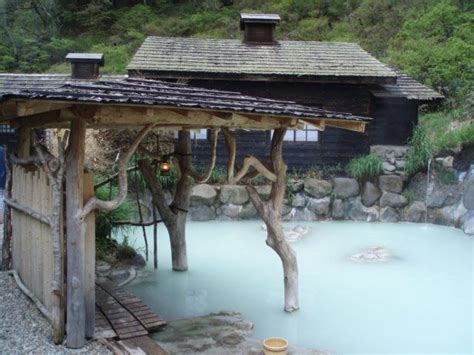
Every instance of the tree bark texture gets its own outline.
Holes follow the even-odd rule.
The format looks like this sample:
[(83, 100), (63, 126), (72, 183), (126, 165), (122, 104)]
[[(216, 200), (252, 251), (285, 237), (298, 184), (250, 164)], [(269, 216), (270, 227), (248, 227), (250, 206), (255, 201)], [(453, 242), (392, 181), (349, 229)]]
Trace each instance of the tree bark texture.
[(191, 145), (190, 132), (184, 130), (179, 132), (178, 137), (178, 142), (175, 154), (178, 160), (180, 175), (179, 179), (177, 183), (175, 195), (171, 205), (167, 205), (164, 191), (159, 181), (154, 174), (153, 169), (149, 161), (143, 159), (138, 163), (148, 188), (152, 195), (152, 200), (154, 205), (160, 214), (167, 229), (169, 234), (172, 256), (172, 268), (176, 271), (186, 271), (188, 267), (185, 232), (186, 230), (186, 220), (190, 199), (190, 194), (192, 186), (192, 179), (189, 174), (191, 170)]
[(246, 186), (250, 198), (257, 211), (267, 226), (267, 236), (266, 243), (270, 247), (277, 253), (282, 262), (284, 278), (285, 301), (284, 310), (288, 312), (292, 312), (299, 309), (298, 270), (296, 254), (286, 240), (281, 223), (281, 215), (286, 186), (286, 177), (287, 165), (283, 162), (282, 153), (283, 139), (286, 131), (285, 127), (275, 130), (272, 140), (271, 153), (272, 164), (273, 170), (272, 174), (276, 175), (276, 180), (272, 184), (272, 190), (268, 201), (263, 202), (253, 186)]
[(86, 320), (85, 311), (84, 268), (85, 258), (85, 239), (83, 234), (84, 226), (84, 221), (81, 217), (81, 213), (83, 208), (83, 171), (85, 151), (85, 143), (86, 121), (81, 118), (74, 118), (71, 123), (71, 131), (66, 158), (66, 206), (67, 246), (67, 322), (66, 326), (67, 336), (67, 346), (70, 348), (82, 348), (85, 344), (85, 324)]
[(227, 167), (227, 181), (230, 185), (234, 180), (234, 176), (236, 156), (236, 140), (234, 136), (230, 131), (228, 128), (222, 128), (229, 157)]

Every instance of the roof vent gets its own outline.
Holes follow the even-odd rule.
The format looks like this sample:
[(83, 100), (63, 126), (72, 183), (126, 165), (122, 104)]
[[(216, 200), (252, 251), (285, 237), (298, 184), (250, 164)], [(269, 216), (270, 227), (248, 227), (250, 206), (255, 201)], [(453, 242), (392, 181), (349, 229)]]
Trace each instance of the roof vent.
[(281, 21), (280, 16), (276, 14), (250, 14), (242, 13), (240, 16), (240, 27), (244, 32), (244, 43), (272, 44), (276, 43), (274, 34), (276, 25)]
[(99, 76), (99, 67), (104, 66), (104, 55), (100, 53), (68, 53), (66, 59), (71, 63), (72, 69), (72, 79), (97, 79)]

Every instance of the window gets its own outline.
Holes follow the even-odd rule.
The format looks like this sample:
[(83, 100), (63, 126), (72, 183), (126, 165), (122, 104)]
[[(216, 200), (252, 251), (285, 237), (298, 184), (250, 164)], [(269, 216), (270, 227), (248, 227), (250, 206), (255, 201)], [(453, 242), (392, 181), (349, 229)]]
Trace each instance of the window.
[(191, 131), (191, 136), (193, 140), (198, 140), (207, 139), (207, 129), (198, 129), (200, 130), (195, 130)]
[[(207, 139), (207, 129), (195, 129), (191, 130), (191, 139), (195, 141), (196, 140), (203, 140)], [(174, 136), (176, 138), (178, 138), (178, 131), (175, 131)]]
[(288, 130), (285, 135), (284, 139), (285, 141), (302, 142), (317, 142), (319, 137), (319, 131), (311, 126), (307, 125), (306, 124), (302, 130)]

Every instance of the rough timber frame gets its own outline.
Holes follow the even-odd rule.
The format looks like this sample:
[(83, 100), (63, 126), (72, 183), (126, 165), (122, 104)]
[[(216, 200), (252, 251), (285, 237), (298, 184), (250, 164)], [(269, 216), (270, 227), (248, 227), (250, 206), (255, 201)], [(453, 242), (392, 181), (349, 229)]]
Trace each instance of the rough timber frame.
[[(228, 110), (184, 109), (174, 107), (116, 104), (73, 103), (65, 101), (22, 99), (0, 103), (0, 122), (19, 129), (20, 148), (28, 152), (30, 148), (29, 136), (32, 128), (71, 128), (69, 143), (65, 158), (66, 174), (66, 204), (67, 214), (66, 223), (68, 232), (67, 245), (67, 261), (68, 265), (67, 278), (67, 346), (73, 348), (81, 348), (85, 343), (85, 336), (91, 336), (94, 328), (94, 318), (84, 311), (93, 307), (94, 298), (86, 293), (91, 289), (84, 277), (86, 250), (91, 246), (86, 246), (84, 218), (89, 211), (102, 203), (96, 200), (84, 203), (84, 174), (83, 169), (85, 137), (86, 128), (128, 129), (144, 128), (141, 133), (150, 129), (175, 130), (184, 130), (201, 128), (222, 129), (227, 139), (229, 139), (228, 129), (241, 128), (256, 130), (277, 130), (280, 136), (287, 129), (297, 129), (304, 124), (310, 124), (321, 130), (327, 127), (336, 127), (363, 133), (367, 122), (324, 118), (318, 119), (293, 116), (275, 116), (250, 113), (238, 113)], [(254, 167), (272, 181), (282, 183), (285, 170), (276, 165), (271, 172), (259, 162), (250, 159), (244, 162), (244, 169), (234, 177), (234, 162), (230, 162), (229, 179), (237, 181), (247, 173), (250, 166)], [(281, 206), (274, 206), (276, 212), (271, 212), (272, 206), (267, 205), (265, 215), (273, 221), (279, 218)], [(274, 187), (275, 201), (281, 202), (282, 189)], [(281, 231), (275, 231), (279, 237), (275, 241), (281, 244)], [(108, 207), (114, 208), (123, 200), (117, 201)], [(270, 239), (269, 245), (274, 246), (274, 240)], [(264, 209), (258, 200), (258, 209)], [(275, 157), (274, 160), (280, 161), (282, 157)], [(293, 309), (298, 307), (296, 302)], [(88, 241), (93, 243), (93, 238)]]
[(330, 127), (339, 128), (364, 133), (367, 122), (324, 118), (320, 119), (284, 116), (274, 116), (244, 113), (237, 113), (230, 111), (218, 111), (199, 109), (182, 109), (174, 107), (156, 107), (133, 105), (82, 104), (74, 104), (70, 102), (42, 100), (19, 100), (0, 104), (0, 122), (8, 123), (14, 127), (26, 126), (33, 128), (67, 128), (72, 120), (77, 117), (87, 120), (87, 128), (97, 128), (118, 129), (137, 128), (153, 123), (158, 125), (157, 129), (171, 130), (183, 128), (189, 129), (206, 128), (242, 128), (260, 130), (266, 130), (280, 128), (298, 129), (300, 124), (310, 124), (320, 130)]

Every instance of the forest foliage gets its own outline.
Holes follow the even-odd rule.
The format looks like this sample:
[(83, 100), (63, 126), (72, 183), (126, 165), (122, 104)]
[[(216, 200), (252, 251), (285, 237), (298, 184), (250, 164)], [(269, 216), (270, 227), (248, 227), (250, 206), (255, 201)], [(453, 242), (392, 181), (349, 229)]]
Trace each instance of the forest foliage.
[(63, 58), (70, 51), (99, 52), (105, 53), (106, 63), (102, 73), (126, 73), (126, 65), (145, 38), (150, 35), (210, 38), (241, 38), (238, 20), (239, 12), (279, 13), (283, 20), (277, 28), (277, 38), (284, 40), (303, 40), (356, 42), (380, 60), (401, 70), (445, 95), (444, 112), (423, 116), (421, 121), (435, 140), (444, 135), (446, 128), (450, 129), (449, 136), (436, 144), (441, 150), (467, 142), (474, 142), (472, 103), (471, 99), (474, 75), (474, 2), (466, 0), (211, 0), (5, 0), (0, 0), (0, 72), (69, 72), (69, 67)]
[(469, 0), (278, 0), (271, 1), (257, 0), (113, 0), (0, 0), (0, 71), (16, 72), (59, 72), (69, 70), (64, 63), (64, 55), (71, 51), (86, 51), (103, 52), (106, 56), (105, 73), (124, 73), (127, 62), (145, 38), (150, 35), (163, 36), (191, 36), (205, 38), (240, 38), (241, 34), (238, 24), (239, 12), (273, 12), (281, 14), (282, 22), (278, 29), (278, 38), (296, 40), (347, 41), (356, 42), (379, 59), (401, 69), (422, 82), (442, 92), (454, 100), (469, 93), (473, 78), (474, 38), (474, 7)]

